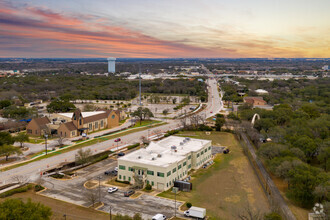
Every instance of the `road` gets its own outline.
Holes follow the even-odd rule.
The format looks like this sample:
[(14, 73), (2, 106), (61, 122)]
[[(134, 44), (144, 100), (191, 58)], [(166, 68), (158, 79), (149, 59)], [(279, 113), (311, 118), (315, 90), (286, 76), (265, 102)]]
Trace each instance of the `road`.
[[(40, 172), (56, 167), (63, 162), (74, 161), (76, 154), (78, 150), (72, 150), (72, 151), (60, 154), (52, 157), (29, 163), (29, 164), (6, 171), (0, 173), (0, 186), (8, 183), (13, 182), (13, 177), (18, 176), (23, 176), (29, 178), (30, 181), (35, 181), (39, 178)], [(214, 78), (210, 78), (207, 80), (208, 88), (208, 93), (209, 97), (207, 107), (197, 114), (207, 117), (206, 118), (212, 117), (222, 109), (222, 102), (218, 90), (217, 82)], [(167, 124), (158, 127), (152, 128), (142, 131), (135, 132), (121, 137), (122, 141), (121, 145), (122, 144), (126, 144), (135, 143), (140, 140), (142, 136), (147, 137), (156, 131), (166, 132), (166, 131), (174, 129), (182, 125), (179, 120), (167, 120)], [(97, 153), (114, 148), (114, 138), (106, 141), (85, 147), (82, 149), (91, 149), (93, 153)]]

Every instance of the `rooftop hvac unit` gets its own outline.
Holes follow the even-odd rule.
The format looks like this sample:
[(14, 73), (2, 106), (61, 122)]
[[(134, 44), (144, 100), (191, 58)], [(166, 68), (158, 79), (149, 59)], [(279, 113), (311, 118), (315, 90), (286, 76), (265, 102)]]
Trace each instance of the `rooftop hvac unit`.
[(177, 148), (174, 144), (172, 147), (171, 145), (171, 150), (176, 150)]
[(163, 156), (160, 154), (158, 154), (157, 157), (161, 158)]
[(180, 145), (183, 145), (185, 143), (181, 142), (180, 141)]
[(157, 158), (152, 157), (152, 160), (155, 160)]
[(141, 159), (143, 157), (139, 156), (138, 155), (138, 159)]
[(191, 138), (187, 137), (185, 139), (187, 142), (191, 140), (189, 139)]

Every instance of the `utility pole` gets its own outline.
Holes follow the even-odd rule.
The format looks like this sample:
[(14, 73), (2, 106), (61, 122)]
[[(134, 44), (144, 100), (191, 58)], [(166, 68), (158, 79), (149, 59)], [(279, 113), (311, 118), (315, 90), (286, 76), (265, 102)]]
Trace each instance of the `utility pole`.
[(47, 141), (48, 135), (46, 134), (44, 135), (45, 139), (45, 146), (46, 156), (47, 154)]
[(176, 218), (176, 209), (177, 211), (176, 204), (176, 194), (179, 188), (177, 187), (173, 187), (172, 192), (176, 193), (175, 194), (175, 215), (174, 215)]
[(100, 181), (102, 177), (100, 176), (98, 176), (99, 184), (99, 188), (98, 186), (99, 190), (99, 202), (101, 202), (101, 194)]

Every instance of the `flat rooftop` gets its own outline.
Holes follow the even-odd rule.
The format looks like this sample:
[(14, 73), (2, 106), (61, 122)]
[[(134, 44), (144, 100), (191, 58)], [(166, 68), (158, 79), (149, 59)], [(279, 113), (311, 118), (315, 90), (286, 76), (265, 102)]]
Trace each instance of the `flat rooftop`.
[[(81, 112), (83, 117), (83, 118), (91, 116), (105, 113), (105, 111), (94, 111), (92, 112)], [(73, 112), (68, 112), (70, 113), (59, 113), (57, 114), (65, 117), (72, 118), (73, 114)]]
[(207, 144), (212, 142), (209, 140), (197, 139), (181, 137), (173, 136), (169, 137), (164, 139), (157, 142), (151, 142), (148, 147), (139, 149), (120, 158), (117, 160), (120, 161), (135, 162), (135, 163), (151, 165), (155, 166), (166, 167), (176, 162), (179, 162), (186, 158), (187, 153), (196, 152), (203, 148)]

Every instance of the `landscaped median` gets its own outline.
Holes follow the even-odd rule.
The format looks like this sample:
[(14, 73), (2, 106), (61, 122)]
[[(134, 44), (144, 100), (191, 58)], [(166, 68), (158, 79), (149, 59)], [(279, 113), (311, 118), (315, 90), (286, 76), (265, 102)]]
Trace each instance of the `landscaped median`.
[(29, 160), (21, 162), (11, 165), (9, 165), (1, 169), (0, 170), (0, 171), (4, 171), (19, 167), (35, 161), (41, 160), (47, 158), (74, 150), (78, 149), (98, 143), (99, 143), (115, 138), (137, 132), (167, 124), (167, 123), (159, 121), (152, 121), (151, 123), (147, 123), (143, 125), (137, 127), (133, 127), (125, 130), (115, 132), (110, 134), (97, 137), (94, 138), (69, 145), (67, 145), (63, 147), (53, 151), (48, 151), (47, 155), (46, 156), (44, 152), (35, 156)]

